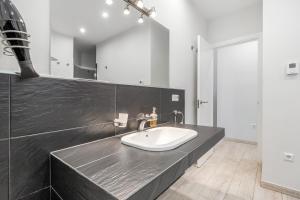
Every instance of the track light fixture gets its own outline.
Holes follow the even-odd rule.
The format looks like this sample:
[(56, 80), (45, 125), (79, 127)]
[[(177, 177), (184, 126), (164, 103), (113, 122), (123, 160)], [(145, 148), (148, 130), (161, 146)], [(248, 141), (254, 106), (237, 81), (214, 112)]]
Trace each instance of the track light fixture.
[(144, 4), (142, 0), (137, 0), (136, 3), (136, 4), (139, 8), (143, 8), (144, 6)]
[(150, 16), (151, 18), (155, 18), (157, 15), (155, 7), (152, 7), (150, 11)]
[(151, 18), (155, 18), (157, 15), (157, 13), (155, 7), (153, 7), (150, 9), (146, 8), (144, 5), (144, 4), (143, 0), (122, 0), (124, 1), (128, 4), (127, 5), (124, 10), (124, 14), (127, 15), (130, 13), (129, 6), (133, 7), (135, 9), (139, 12), (141, 13), (141, 15), (138, 20), (139, 23), (143, 23), (144, 21), (144, 16), (151, 17)]
[(139, 25), (140, 24), (144, 23), (144, 19), (142, 14), (138, 20)]
[(124, 15), (129, 15), (130, 13), (129, 4), (125, 7), (124, 11)]

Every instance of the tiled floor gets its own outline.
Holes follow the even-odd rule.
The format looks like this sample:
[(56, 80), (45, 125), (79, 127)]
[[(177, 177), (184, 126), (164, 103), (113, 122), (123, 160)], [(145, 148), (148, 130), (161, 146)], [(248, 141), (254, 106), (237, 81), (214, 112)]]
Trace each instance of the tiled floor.
[(297, 200), (297, 199), (283, 194), (262, 188), (259, 183), (261, 173), (259, 169), (259, 165), (257, 161), (257, 147), (253, 145), (238, 143), (224, 140), (217, 145), (215, 150), (216, 150), (212, 157), (204, 164), (199, 168), (193, 166), (176, 182), (164, 193), (157, 200)]

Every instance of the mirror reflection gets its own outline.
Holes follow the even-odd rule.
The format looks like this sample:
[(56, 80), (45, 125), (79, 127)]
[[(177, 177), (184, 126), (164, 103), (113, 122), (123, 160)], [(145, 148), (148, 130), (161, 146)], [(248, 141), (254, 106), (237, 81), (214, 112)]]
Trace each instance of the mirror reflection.
[(169, 30), (154, 20), (145, 16), (141, 16), (141, 13), (131, 7), (124, 0), (114, 0), (112, 4), (107, 4), (107, 1), (91, 0), (51, 0), (51, 56), (50, 71), (51, 75), (56, 77), (92, 79), (113, 83), (137, 85), (146, 85), (160, 87), (169, 87)]

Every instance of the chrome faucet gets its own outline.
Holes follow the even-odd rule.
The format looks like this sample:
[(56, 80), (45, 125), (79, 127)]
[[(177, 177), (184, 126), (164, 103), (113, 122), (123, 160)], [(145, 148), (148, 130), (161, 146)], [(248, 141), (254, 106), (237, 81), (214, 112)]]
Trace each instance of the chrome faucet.
[(140, 123), (138, 127), (138, 132), (140, 132), (144, 131), (145, 127), (145, 124), (153, 118), (149, 116), (151, 115), (146, 114), (146, 115), (143, 113), (141, 113), (137, 115), (137, 121), (140, 121)]
[(183, 112), (176, 110), (175, 109), (172, 113), (174, 114), (174, 121), (176, 125), (177, 123), (177, 116), (180, 115), (182, 116), (181, 122), (178, 123), (181, 123), (179, 124), (184, 123), (184, 116)]

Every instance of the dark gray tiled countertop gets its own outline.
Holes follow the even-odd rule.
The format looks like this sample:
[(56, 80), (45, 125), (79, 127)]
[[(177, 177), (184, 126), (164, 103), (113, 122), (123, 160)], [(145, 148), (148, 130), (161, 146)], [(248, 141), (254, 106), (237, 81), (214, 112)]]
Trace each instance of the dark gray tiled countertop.
[[(64, 200), (71, 200), (131, 199), (154, 199), (166, 189), (183, 174), (185, 170), (198, 160), (205, 153), (224, 137), (224, 129), (220, 128), (204, 127), (189, 125), (176, 125), (178, 127), (196, 130), (199, 133), (197, 137), (174, 150), (162, 152), (151, 152), (138, 149), (121, 144), (121, 136), (101, 140), (69, 148), (51, 153), (51, 179), (52, 187), (61, 195)], [(168, 124), (163, 126), (176, 126)]]

